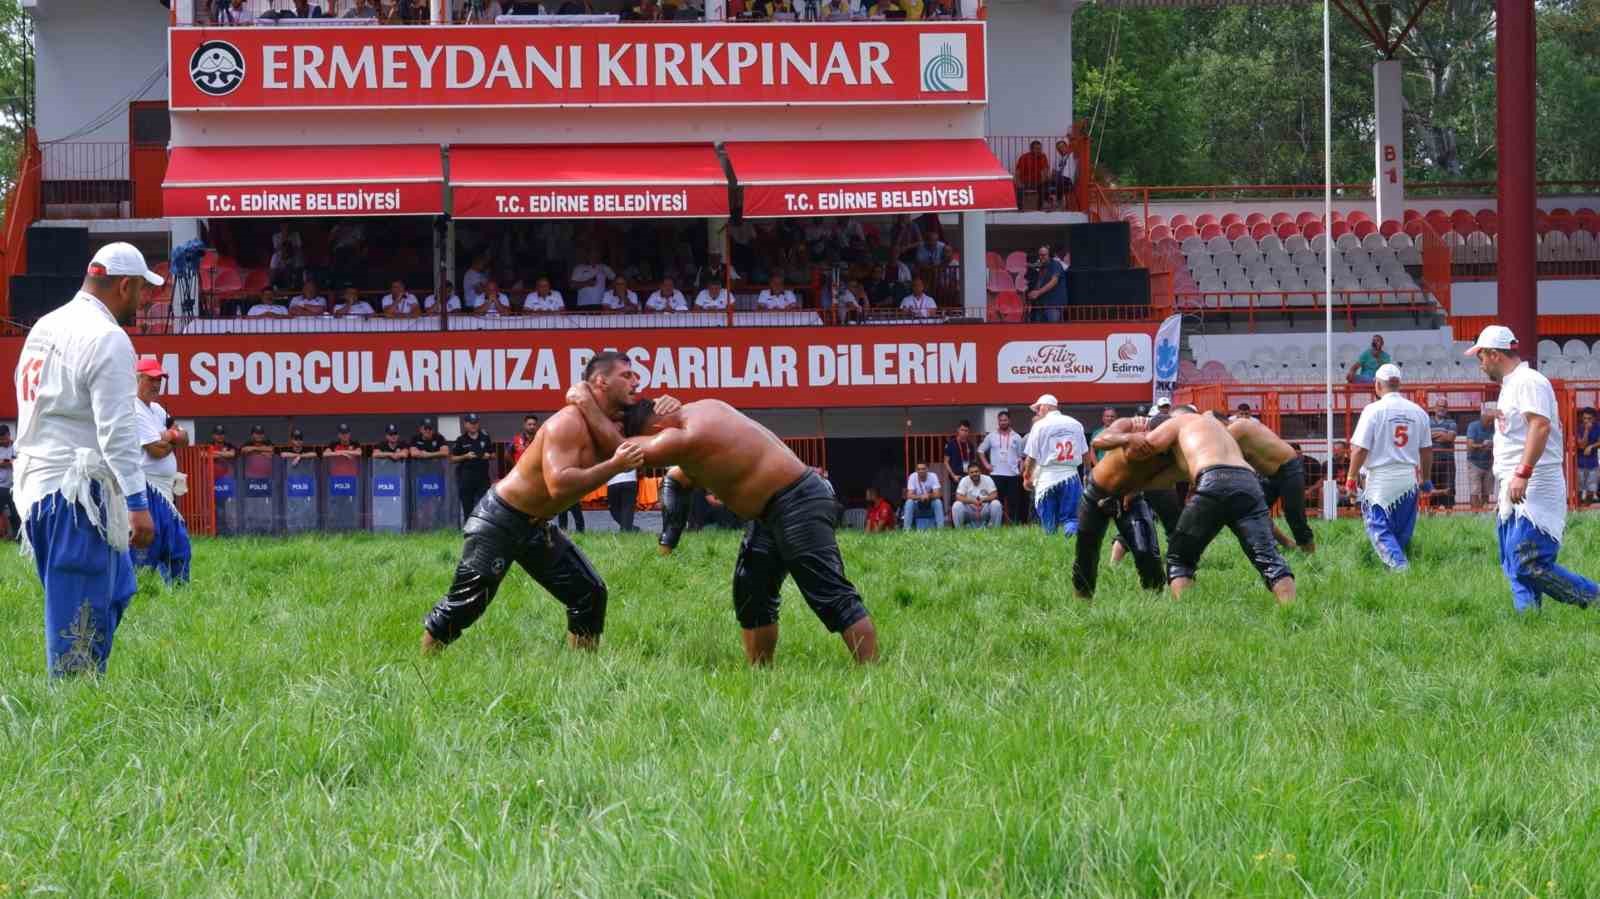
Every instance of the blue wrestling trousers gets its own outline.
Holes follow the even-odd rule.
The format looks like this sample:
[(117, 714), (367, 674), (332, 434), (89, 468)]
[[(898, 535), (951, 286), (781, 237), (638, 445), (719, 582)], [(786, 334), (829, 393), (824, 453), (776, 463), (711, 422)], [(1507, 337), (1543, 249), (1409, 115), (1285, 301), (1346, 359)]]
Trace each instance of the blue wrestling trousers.
[(1067, 538), (1076, 535), (1078, 528), (1078, 507), (1082, 492), (1081, 478), (1074, 477), (1055, 484), (1035, 498), (1036, 513), (1046, 534), (1054, 534), (1059, 526)]
[(186, 583), (190, 577), (191, 545), (185, 523), (171, 503), (155, 487), (147, 487), (146, 494), (150, 511), (155, 527), (155, 538), (151, 545), (144, 549), (133, 548), (130, 554), (134, 566), (149, 568), (157, 572), (168, 583)]
[[(129, 552), (112, 549), (82, 509), (69, 503), (56, 492), (37, 502), (28, 513), (25, 528), (45, 595), (45, 638), (48, 667), (52, 676), (105, 671), (115, 633), (135, 591), (136, 583)], [(95, 503), (101, 502), (98, 486), (92, 488)]]
[(1386, 507), (1370, 503), (1363, 503), (1363, 516), (1368, 537), (1380, 560), (1392, 570), (1403, 571), (1408, 569), (1407, 554), (1418, 516), (1419, 494), (1414, 488)]
[(1521, 515), (1513, 515), (1498, 522), (1498, 533), (1501, 564), (1511, 586), (1515, 609), (1519, 612), (1541, 608), (1541, 596), (1547, 594), (1558, 601), (1587, 608), (1600, 594), (1600, 585), (1580, 575), (1560, 567), (1556, 561), (1560, 544)]

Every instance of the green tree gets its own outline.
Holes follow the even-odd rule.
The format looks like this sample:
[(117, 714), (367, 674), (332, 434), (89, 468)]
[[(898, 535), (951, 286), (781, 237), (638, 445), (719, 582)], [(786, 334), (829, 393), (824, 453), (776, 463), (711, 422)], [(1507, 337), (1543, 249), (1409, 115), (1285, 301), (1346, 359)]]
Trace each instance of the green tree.
[(0, 213), (3, 213), (4, 199), (15, 177), (24, 130), (32, 122), (33, 94), (33, 58), (31, 25), (18, 0), (0, 0)]

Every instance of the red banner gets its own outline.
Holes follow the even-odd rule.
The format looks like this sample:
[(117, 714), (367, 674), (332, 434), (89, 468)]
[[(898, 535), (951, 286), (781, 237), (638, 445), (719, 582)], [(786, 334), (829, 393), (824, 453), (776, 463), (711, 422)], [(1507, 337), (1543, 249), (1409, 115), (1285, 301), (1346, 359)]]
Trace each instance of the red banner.
[(205, 187), (166, 186), (162, 192), (164, 213), (170, 216), (207, 218), (220, 217), (294, 217), (415, 215), (436, 214), (443, 211), (442, 183), (380, 183), (353, 185), (277, 185)]
[[(1152, 325), (1129, 323), (1120, 325), (903, 325), (876, 327), (432, 332), (228, 335), (135, 337), (136, 351), (159, 359), (169, 375), (165, 405), (174, 415), (219, 417), (382, 414), (433, 411), (517, 412), (557, 408), (593, 352), (615, 348), (631, 355), (646, 390), (666, 390), (685, 399), (715, 397), (748, 409), (1022, 404), (1050, 391), (1067, 403), (1134, 402), (1148, 399), (1153, 372)], [(0, 339), (0, 370), (14, 371), (22, 340)], [(4, 390), (0, 416), (15, 417), (15, 391)]]
[(867, 183), (769, 185), (752, 185), (743, 187), (744, 215), (753, 218), (829, 215), (914, 214), (931, 211), (1010, 210), (1017, 208), (1012, 180), (1008, 177), (1003, 180), (977, 179)]
[(454, 186), (452, 192), (453, 215), (458, 219), (625, 219), (724, 216), (728, 214), (728, 187), (724, 183), (713, 186), (698, 185), (653, 187), (643, 186), (541, 187)]
[(680, 24), (463, 27), (278, 28), (170, 28), (170, 105), (173, 110), (213, 109), (404, 108), (697, 105), (870, 105), (986, 102), (985, 30), (982, 22), (865, 22), (857, 23)]

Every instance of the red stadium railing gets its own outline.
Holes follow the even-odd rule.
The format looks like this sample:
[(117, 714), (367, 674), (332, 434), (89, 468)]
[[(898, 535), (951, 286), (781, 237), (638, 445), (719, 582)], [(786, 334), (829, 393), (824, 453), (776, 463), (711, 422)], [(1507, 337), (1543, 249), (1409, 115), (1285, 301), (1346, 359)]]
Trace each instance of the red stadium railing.
[(189, 533), (197, 535), (214, 536), (216, 532), (215, 495), (214, 469), (209, 448), (205, 446), (192, 446), (179, 449), (176, 454), (180, 472), (187, 478), (187, 493), (177, 499), (178, 512), (184, 517)]
[(12, 276), (27, 272), (26, 248), (26, 230), (38, 218), (40, 199), (40, 152), (36, 133), (30, 128), (24, 132), (23, 146), (19, 155), (17, 175), (5, 199), (4, 219), (0, 227), (0, 317), (10, 318), (10, 300), (9, 289)]

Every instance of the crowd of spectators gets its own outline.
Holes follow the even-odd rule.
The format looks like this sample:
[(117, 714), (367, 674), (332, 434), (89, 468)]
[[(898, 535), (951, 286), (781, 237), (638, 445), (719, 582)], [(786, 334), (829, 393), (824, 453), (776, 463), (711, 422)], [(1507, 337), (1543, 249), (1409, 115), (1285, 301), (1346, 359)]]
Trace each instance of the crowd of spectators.
[[(549, 0), (450, 0), (448, 6), (454, 23), (494, 22), (504, 17), (581, 16), (614, 16), (621, 21), (642, 22), (675, 21), (702, 21), (708, 17), (747, 21), (947, 20), (961, 17), (957, 0), (727, 0), (726, 4), (685, 2), (678, 0)], [(215, 0), (209, 6), (210, 24), (240, 26), (274, 23), (279, 20), (332, 19), (366, 20), (383, 25), (427, 24), (432, 20), (429, 0)]]

